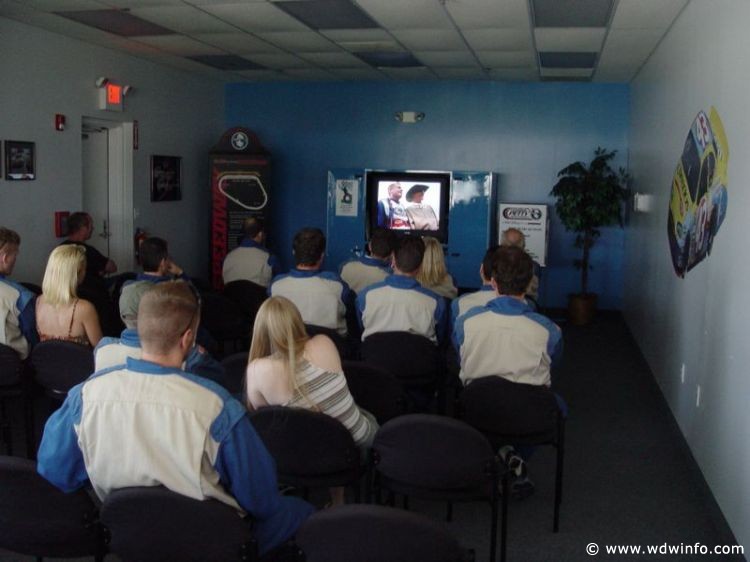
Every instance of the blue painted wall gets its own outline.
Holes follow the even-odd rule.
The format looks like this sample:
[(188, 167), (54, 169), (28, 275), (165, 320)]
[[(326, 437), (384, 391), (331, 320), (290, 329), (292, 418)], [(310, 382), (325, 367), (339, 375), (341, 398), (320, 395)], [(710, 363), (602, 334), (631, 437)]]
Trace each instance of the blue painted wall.
[[(627, 157), (629, 109), (628, 85), (567, 83), (445, 82), (375, 82), (232, 84), (226, 88), (226, 127), (243, 125), (255, 131), (272, 154), (273, 174), (270, 245), (287, 267), (291, 265), (291, 239), (296, 228), (309, 225), (325, 230), (327, 170), (334, 168), (429, 169), (440, 170), (485, 170), (499, 172), (498, 201), (553, 204), (549, 192), (556, 180), (556, 172), (574, 160), (590, 160), (597, 145), (619, 150), (617, 165), (624, 165)], [(543, 276), (540, 297), (545, 306), (565, 306), (567, 293), (577, 290), (579, 274), (571, 265), (576, 252), (572, 245), (574, 236), (565, 232), (553, 213), (548, 264)], [(593, 254), (593, 269), (590, 279), (591, 288), (599, 293), (601, 308), (621, 308), (624, 231), (614, 228), (606, 230)], [(406, 126), (394, 120), (395, 111), (422, 111), (427, 115), (421, 123)], [(326, 264), (326, 268), (335, 269), (338, 264)]]

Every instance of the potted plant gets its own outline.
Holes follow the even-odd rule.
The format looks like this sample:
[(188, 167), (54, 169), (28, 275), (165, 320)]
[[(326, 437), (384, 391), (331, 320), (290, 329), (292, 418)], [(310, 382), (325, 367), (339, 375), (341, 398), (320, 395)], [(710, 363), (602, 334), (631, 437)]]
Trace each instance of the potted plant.
[(558, 174), (558, 181), (550, 193), (556, 198), (555, 210), (566, 229), (576, 233), (575, 246), (582, 251), (581, 258), (574, 260), (574, 267), (581, 269), (581, 292), (569, 296), (569, 315), (572, 323), (578, 325), (588, 324), (592, 320), (596, 310), (597, 295), (588, 291), (588, 275), (590, 268), (590, 252), (600, 234), (600, 228), (618, 222), (622, 228), (622, 204), (629, 194), (627, 187), (629, 177), (621, 167), (617, 173), (610, 167), (610, 162), (616, 154), (616, 150), (609, 151), (600, 147), (595, 150), (595, 158), (587, 165), (579, 161), (564, 167)]

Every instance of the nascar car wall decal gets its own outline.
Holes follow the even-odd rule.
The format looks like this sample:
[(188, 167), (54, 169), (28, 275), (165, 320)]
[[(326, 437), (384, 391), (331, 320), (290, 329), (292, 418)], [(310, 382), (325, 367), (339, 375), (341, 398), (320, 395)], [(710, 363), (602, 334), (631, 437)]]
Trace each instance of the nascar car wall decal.
[(727, 207), (727, 170), (729, 154), (728, 143), (722, 122), (715, 108), (711, 107), (708, 115), (702, 111), (698, 113), (688, 133), (681, 156), (673, 176), (668, 217), (668, 237), (673, 266), (676, 274), (682, 277), (710, 254), (715, 238), (726, 215)]

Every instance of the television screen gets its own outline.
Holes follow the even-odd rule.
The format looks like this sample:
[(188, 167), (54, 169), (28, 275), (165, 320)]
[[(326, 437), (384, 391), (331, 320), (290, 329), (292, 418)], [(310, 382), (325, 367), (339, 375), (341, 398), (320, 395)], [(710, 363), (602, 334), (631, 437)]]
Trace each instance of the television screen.
[(451, 178), (450, 172), (376, 172), (368, 171), (366, 177), (368, 226), (370, 230), (379, 227), (401, 232), (427, 235), (435, 237), (443, 243), (447, 242), (448, 224), (448, 213)]

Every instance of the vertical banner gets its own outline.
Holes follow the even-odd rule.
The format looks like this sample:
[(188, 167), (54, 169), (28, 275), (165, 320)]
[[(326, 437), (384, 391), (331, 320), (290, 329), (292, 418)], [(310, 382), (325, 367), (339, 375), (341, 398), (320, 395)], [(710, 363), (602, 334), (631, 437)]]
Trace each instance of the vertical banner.
[(227, 253), (239, 245), (242, 235), (242, 226), (245, 219), (251, 217), (265, 219), (268, 208), (270, 179), (270, 155), (252, 131), (238, 126), (225, 132), (209, 154), (212, 204), (211, 237), (211, 283), (214, 290), (223, 287), (222, 276), (223, 261)]
[(546, 262), (549, 234), (549, 220), (548, 209), (546, 205), (532, 204), (515, 204), (501, 203), (499, 208), (498, 243), (503, 232), (509, 228), (519, 229), (525, 235), (525, 246), (528, 253), (540, 266), (546, 266)]

